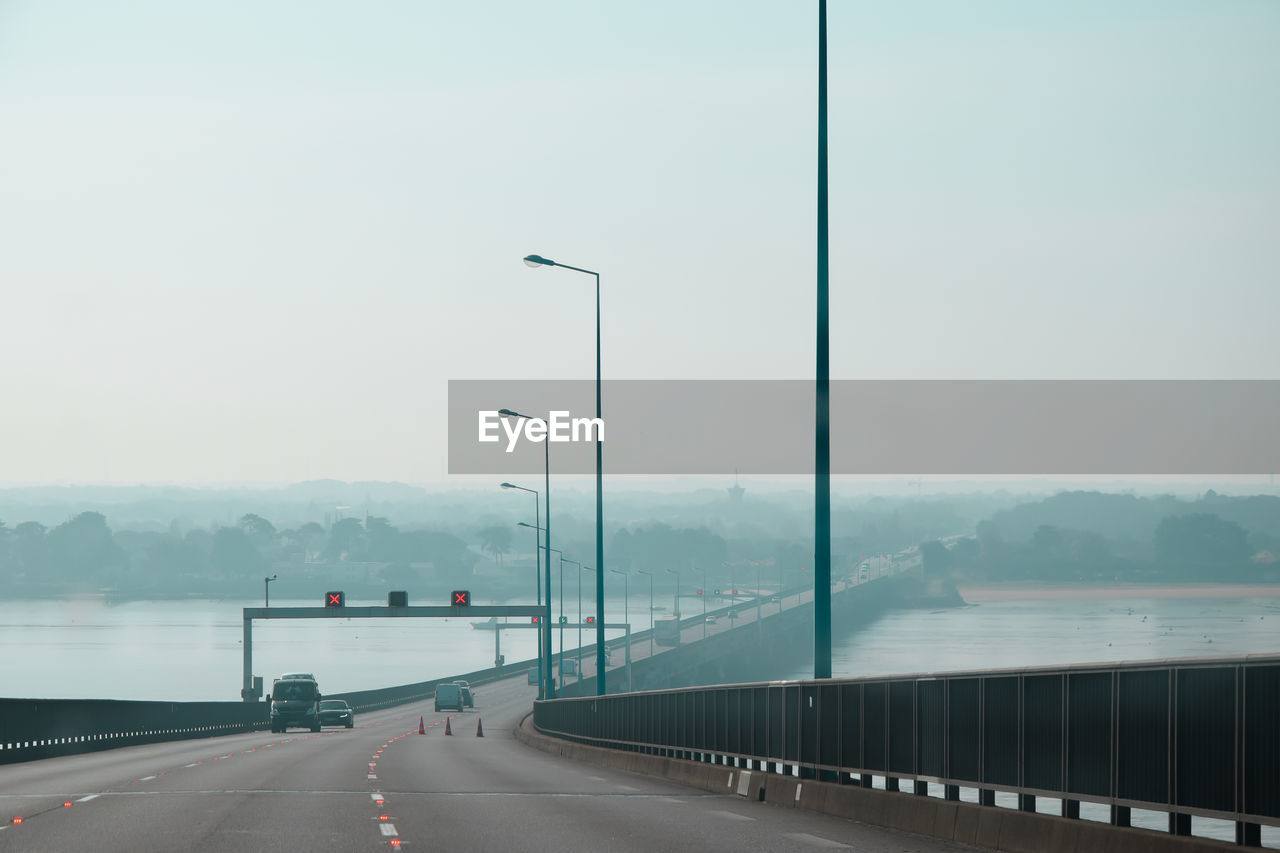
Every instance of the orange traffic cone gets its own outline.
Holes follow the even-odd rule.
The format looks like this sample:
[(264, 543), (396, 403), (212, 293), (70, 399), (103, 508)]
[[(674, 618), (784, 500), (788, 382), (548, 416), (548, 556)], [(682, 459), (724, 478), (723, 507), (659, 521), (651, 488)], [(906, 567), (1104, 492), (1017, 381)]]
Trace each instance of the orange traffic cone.
[(422, 735), (425, 734), (425, 730), (423, 717), (420, 714), (420, 720), (419, 725), (418, 734)]
[(446, 717), (446, 728), (444, 732), (445, 736), (451, 736), (452, 734), (450, 721), (450, 717)]
[(478, 723), (477, 728), (476, 737), (484, 737), (483, 729), (482, 724), (482, 719), (478, 717)]

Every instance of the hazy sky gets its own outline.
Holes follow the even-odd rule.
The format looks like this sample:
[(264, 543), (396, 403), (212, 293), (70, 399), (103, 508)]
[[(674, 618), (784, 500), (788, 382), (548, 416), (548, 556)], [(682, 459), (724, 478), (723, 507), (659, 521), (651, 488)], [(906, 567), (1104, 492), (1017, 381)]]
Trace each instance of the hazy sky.
[[(785, 0), (602, 2), (236, 2), (0, 0), (0, 482), (280, 482), (325, 477), (435, 482), (445, 479), (445, 382), (452, 378), (586, 378), (594, 375), (591, 279), (561, 269), (528, 270), (519, 259), (530, 251), (603, 272), (604, 374), (621, 378), (804, 378), (813, 374), (816, 3)], [(1280, 302), (1280, 5), (1272, 0), (1063, 2), (830, 2), (833, 376), (843, 378), (1278, 378)]]

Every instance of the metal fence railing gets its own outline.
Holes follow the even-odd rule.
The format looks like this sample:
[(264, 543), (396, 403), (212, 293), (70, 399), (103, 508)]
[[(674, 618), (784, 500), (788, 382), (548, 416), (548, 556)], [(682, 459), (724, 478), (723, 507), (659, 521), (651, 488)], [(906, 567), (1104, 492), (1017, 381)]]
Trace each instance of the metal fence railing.
[(1280, 655), (1266, 655), (852, 679), (725, 685), (537, 702), (533, 722), (544, 733), (602, 746), (753, 767), (846, 783), (884, 777), (892, 791), (901, 779), (914, 779), (921, 794), (930, 782), (943, 784), (948, 798), (957, 799), (960, 786), (979, 788), (981, 803), (994, 804), (994, 791), (1017, 793), (1021, 807), (1034, 811), (1036, 795), (1062, 799), (1064, 815), (1077, 817), (1080, 801), (1109, 804), (1113, 822), (1127, 826), (1131, 807), (1170, 812), (1170, 831), (1189, 834), (1191, 815), (1233, 820), (1243, 843), (1255, 843), (1262, 824), (1280, 825)]
[(238, 733), (268, 728), (264, 704), (236, 702), (171, 702), (116, 700), (56, 699), (0, 699), (0, 764), (18, 762), (147, 743)]

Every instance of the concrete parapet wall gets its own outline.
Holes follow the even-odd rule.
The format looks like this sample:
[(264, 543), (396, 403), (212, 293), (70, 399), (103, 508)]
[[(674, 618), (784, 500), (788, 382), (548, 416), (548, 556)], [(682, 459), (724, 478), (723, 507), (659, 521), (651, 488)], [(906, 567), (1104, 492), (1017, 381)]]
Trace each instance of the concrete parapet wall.
[(543, 734), (535, 729), (531, 714), (515, 729), (516, 738), (535, 748), (579, 761), (661, 778), (701, 790), (768, 802), (777, 806), (802, 809), (923, 836), (956, 841), (1010, 853), (1202, 853), (1240, 849), (1228, 843), (1093, 822), (916, 795), (811, 780), (760, 771), (748, 771), (722, 765), (591, 746)]

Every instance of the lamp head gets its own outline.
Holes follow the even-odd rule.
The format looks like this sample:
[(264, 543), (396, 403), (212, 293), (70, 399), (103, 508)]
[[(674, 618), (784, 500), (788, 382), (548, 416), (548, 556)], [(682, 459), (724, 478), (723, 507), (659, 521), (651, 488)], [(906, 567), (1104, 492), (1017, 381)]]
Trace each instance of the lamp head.
[(556, 265), (554, 261), (547, 259), (535, 254), (531, 254), (523, 258), (524, 263), (531, 268), (536, 268), (543, 265), (552, 266)]
[(509, 409), (499, 409), (498, 414), (502, 416), (530, 419), (529, 416), (524, 415)]
[(504, 482), (500, 484), (500, 488), (509, 489), (516, 488), (512, 483)]

